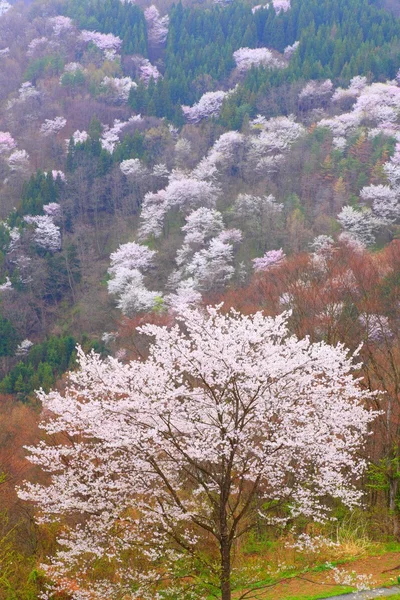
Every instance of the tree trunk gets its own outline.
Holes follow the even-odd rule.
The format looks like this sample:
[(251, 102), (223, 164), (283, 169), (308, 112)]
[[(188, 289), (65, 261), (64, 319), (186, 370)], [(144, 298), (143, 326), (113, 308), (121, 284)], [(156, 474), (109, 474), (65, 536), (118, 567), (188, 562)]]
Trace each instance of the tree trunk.
[(230, 557), (231, 550), (231, 546), (229, 542), (228, 535), (223, 534), (221, 538), (220, 548), (221, 552), (221, 600), (231, 600), (231, 555)]
[(389, 507), (392, 514), (393, 524), (393, 534), (396, 539), (399, 539), (400, 531), (400, 527), (398, 510), (396, 504), (396, 499), (398, 492), (399, 480), (396, 478), (389, 480)]

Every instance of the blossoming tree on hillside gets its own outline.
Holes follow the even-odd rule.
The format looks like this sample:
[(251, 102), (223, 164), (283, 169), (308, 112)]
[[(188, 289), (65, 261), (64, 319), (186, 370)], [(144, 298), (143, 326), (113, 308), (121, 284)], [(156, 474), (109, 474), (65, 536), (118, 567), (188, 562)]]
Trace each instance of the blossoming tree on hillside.
[[(258, 313), (246, 317), (236, 312), (225, 314), (211, 306), (205, 312), (191, 308), (181, 313), (183, 327), (144, 326), (141, 331), (154, 340), (147, 358), (125, 364), (93, 354), (86, 356), (79, 350), (79, 370), (70, 374), (65, 391), (38, 392), (47, 416), (43, 428), (57, 439), (30, 448), (30, 460), (49, 474), (49, 485), (26, 484), (19, 496), (37, 504), (42, 520), (61, 519), (70, 525), (59, 540), (61, 548), (45, 569), (56, 586), (48, 596), (66, 589), (70, 598), (150, 600), (161, 597), (202, 599), (211, 595), (231, 600), (237, 574), (241, 580), (240, 589), (252, 587), (234, 560), (233, 545), (262, 517), (270, 519), (303, 515), (321, 521), (328, 515), (327, 497), (333, 497), (352, 507), (361, 497), (353, 485), (365, 468), (358, 452), (373, 416), (362, 405), (369, 392), (362, 392), (352, 375), (353, 362), (344, 347), (300, 340), (288, 333), (285, 314), (273, 319)], [(101, 564), (110, 566), (99, 570)]]

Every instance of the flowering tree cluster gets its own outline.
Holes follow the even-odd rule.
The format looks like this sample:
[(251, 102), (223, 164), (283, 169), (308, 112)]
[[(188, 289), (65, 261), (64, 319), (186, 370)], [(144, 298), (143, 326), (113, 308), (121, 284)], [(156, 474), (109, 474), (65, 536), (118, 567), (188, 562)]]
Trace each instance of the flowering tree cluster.
[(49, 22), (52, 26), (54, 35), (59, 36), (65, 32), (67, 32), (73, 29), (73, 23), (71, 18), (61, 15), (49, 18)]
[(48, 46), (50, 44), (50, 40), (47, 37), (43, 36), (41, 37), (32, 39), (30, 43), (28, 45), (27, 56), (32, 57), (35, 53), (38, 48), (39, 49), (44, 46)]
[(167, 15), (161, 17), (159, 11), (155, 5), (151, 5), (151, 6), (145, 9), (144, 14), (146, 20), (147, 26), (148, 42), (156, 46), (162, 46), (166, 41), (168, 33), (169, 16)]
[(28, 215), (24, 217), (25, 222), (33, 226), (34, 228), (34, 234), (33, 238), (35, 243), (40, 247), (51, 252), (55, 252), (61, 249), (61, 234), (60, 229), (54, 222), (53, 215), (35, 216)]
[(61, 116), (51, 119), (46, 119), (42, 125), (40, 129), (41, 133), (45, 136), (56, 134), (60, 131), (65, 127), (67, 122), (65, 118)]
[(140, 79), (142, 79), (147, 86), (152, 78), (155, 82), (158, 78), (162, 77), (161, 74), (156, 66), (150, 63), (149, 59), (142, 59), (139, 68), (139, 73)]
[[(362, 77), (356, 77), (352, 81), (348, 90), (338, 89), (333, 96), (333, 101), (338, 102), (349, 96), (356, 99), (351, 111), (329, 118), (322, 119), (318, 124), (322, 127), (328, 127), (336, 138), (339, 138), (341, 147), (345, 147), (345, 138), (357, 128), (365, 122), (370, 128), (368, 136), (373, 137), (382, 133), (397, 138), (400, 134), (400, 129), (396, 119), (400, 109), (400, 88), (393, 82), (366, 84), (366, 79)], [(374, 126), (371, 129), (371, 122)]]
[(111, 33), (105, 34), (94, 31), (83, 30), (80, 35), (81, 39), (86, 42), (90, 42), (94, 44), (101, 50), (105, 53), (106, 57), (111, 59), (115, 58), (116, 54), (121, 50), (122, 41), (119, 37), (112, 34)]
[(299, 93), (299, 103), (302, 108), (308, 109), (327, 104), (333, 92), (333, 85), (332, 80), (328, 79), (324, 81), (309, 81)]
[(284, 50), (284, 57), (288, 60), (293, 56), (300, 44), (300, 42), (299, 41), (295, 41), (292, 45), (287, 46)]
[(7, 104), (7, 108), (10, 109), (16, 104), (20, 104), (25, 102), (30, 99), (39, 97), (40, 93), (31, 82), (28, 81), (23, 83), (20, 87), (18, 91), (18, 96), (9, 100)]
[(236, 63), (237, 67), (240, 72), (245, 72), (255, 66), (261, 66), (269, 68), (282, 68), (286, 67), (286, 63), (278, 53), (267, 48), (258, 48), (254, 49), (248, 48), (240, 48), (233, 53), (233, 56)]
[(248, 159), (253, 169), (259, 172), (272, 172), (276, 170), (286, 151), (301, 137), (306, 133), (304, 126), (298, 123), (296, 123), (293, 116), (285, 117), (278, 117), (267, 120), (264, 117), (260, 116), (251, 122), (252, 127), (259, 135), (251, 137)]
[(284, 261), (285, 255), (281, 248), (280, 250), (272, 250), (265, 253), (263, 257), (253, 259), (253, 267), (255, 272), (264, 271), (269, 270), (275, 266), (281, 263), (282, 259)]
[[(331, 496), (352, 507), (361, 498), (353, 483), (363, 474), (364, 465), (359, 452), (374, 414), (363, 407), (368, 393), (361, 390), (352, 375), (354, 364), (343, 346), (299, 340), (288, 332), (285, 315), (273, 319), (258, 313), (246, 317), (236, 312), (225, 314), (210, 306), (207, 311), (187, 310), (182, 313), (183, 327), (144, 326), (140, 331), (153, 339), (148, 358), (123, 364), (112, 358), (103, 361), (96, 353), (86, 356), (79, 350), (79, 370), (71, 373), (63, 392), (38, 393), (47, 416), (42, 426), (54, 440), (30, 448), (30, 460), (49, 475), (49, 484), (27, 483), (19, 493), (21, 498), (36, 502), (41, 520), (66, 519), (69, 526), (58, 539), (62, 549), (44, 567), (54, 584), (53, 593), (66, 592), (71, 598), (151, 600), (164, 594), (174, 598), (200, 599), (219, 591), (223, 600), (231, 600), (237, 572), (242, 587), (252, 588), (253, 582), (245, 581), (233, 554), (234, 542), (255, 525), (260, 516), (273, 521), (276, 506), (284, 504), (287, 520), (300, 514), (318, 521), (328, 516)], [(111, 566), (96, 573), (95, 567), (102, 563)]]
[[(289, 10), (291, 6), (290, 1), (291, 0), (272, 0), (272, 4), (277, 14), (279, 14), (281, 11), (285, 12)], [(264, 9), (269, 7), (269, 3), (265, 5), (257, 5), (252, 8), (253, 15), (257, 10), (264, 8)]]
[(125, 77), (119, 78), (106, 76), (102, 81), (101, 86), (107, 90), (109, 96), (114, 103), (126, 103), (129, 97), (129, 93), (132, 87), (136, 87), (138, 85), (129, 77)]
[(213, 207), (220, 191), (213, 183), (187, 177), (183, 175), (175, 174), (175, 177), (171, 177), (166, 188), (156, 193), (149, 192), (144, 199), (141, 217), (140, 237), (144, 239), (152, 235), (156, 237), (161, 235), (165, 216), (171, 208), (176, 207), (185, 213), (200, 206)]
[[(122, 131), (125, 127), (131, 123), (141, 121), (141, 115), (134, 115), (126, 121), (122, 121), (116, 118), (111, 128), (107, 125), (103, 125), (103, 131), (100, 140), (103, 149), (107, 150), (108, 152), (113, 153), (115, 147), (119, 144), (120, 140), (120, 135)], [(82, 132), (82, 136), (87, 132)]]
[(371, 245), (375, 242), (374, 232), (382, 223), (376, 218), (375, 218), (371, 210), (367, 208), (361, 210), (357, 210), (350, 206), (344, 206), (337, 218), (343, 230), (352, 236), (357, 241), (366, 246)]
[(111, 254), (110, 259), (111, 265), (108, 272), (111, 277), (108, 283), (108, 289), (109, 293), (118, 296), (117, 306), (124, 314), (130, 316), (135, 312), (147, 310), (152, 310), (157, 300), (161, 296), (160, 292), (154, 292), (150, 291), (145, 287), (144, 280), (144, 274), (152, 265), (153, 259), (155, 252), (142, 245), (132, 242), (120, 246), (117, 251)]
[(196, 179), (201, 180), (207, 180), (214, 181), (218, 172), (225, 170), (229, 171), (233, 166), (237, 167), (243, 160), (246, 150), (247, 141), (245, 136), (241, 133), (234, 131), (230, 131), (220, 136), (206, 155), (192, 172), (192, 176)]
[(29, 170), (29, 156), (26, 150), (15, 150), (8, 158), (8, 165), (12, 171), (18, 171), (25, 172)]
[(0, 0), (0, 16), (1, 16), (6, 13), (10, 10), (12, 5), (6, 0)]
[(148, 175), (148, 170), (139, 159), (128, 159), (120, 162), (120, 169), (122, 173), (128, 177), (132, 177), (140, 180)]
[(10, 133), (6, 132), (0, 131), (0, 155), (6, 153), (10, 152), (15, 149), (17, 145), (14, 139)]
[[(171, 283), (175, 283), (181, 279), (189, 278), (193, 290), (200, 291), (206, 291), (217, 288), (225, 284), (234, 275), (233, 258), (233, 246), (241, 241), (241, 232), (237, 230), (225, 230), (221, 213), (214, 209), (202, 207), (187, 215), (186, 224), (182, 229), (185, 235), (182, 247), (177, 251), (176, 262), (179, 270), (173, 274), (170, 279)], [(187, 283), (185, 291), (189, 288)]]
[(182, 110), (185, 117), (189, 122), (197, 123), (206, 118), (215, 117), (219, 116), (224, 99), (229, 95), (229, 92), (225, 92), (221, 90), (220, 91), (210, 92), (203, 94), (199, 101), (191, 107), (187, 106), (182, 106)]

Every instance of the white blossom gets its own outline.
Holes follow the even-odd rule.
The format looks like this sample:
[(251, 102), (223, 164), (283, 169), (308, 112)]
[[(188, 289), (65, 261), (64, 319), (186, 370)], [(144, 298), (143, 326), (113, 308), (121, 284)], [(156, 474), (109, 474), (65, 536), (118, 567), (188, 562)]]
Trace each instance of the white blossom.
[(23, 356), (27, 354), (32, 346), (33, 346), (33, 342), (28, 339), (24, 339), (17, 347), (15, 354), (17, 356)]
[(53, 252), (57, 251), (61, 249), (61, 235), (60, 228), (53, 222), (53, 218), (47, 215), (43, 216), (25, 216), (24, 219), (27, 223), (34, 226), (34, 240), (37, 245), (46, 250)]
[(277, 250), (272, 250), (265, 253), (263, 257), (253, 259), (253, 267), (255, 272), (266, 271), (279, 265), (284, 259), (285, 255), (282, 249)]
[(286, 67), (286, 62), (280, 57), (278, 53), (267, 48), (258, 48), (254, 49), (248, 48), (240, 48), (233, 53), (233, 56), (239, 71), (244, 72), (250, 69), (254, 66), (261, 66), (269, 68), (282, 68)]
[(15, 150), (8, 158), (8, 162), (9, 166), (12, 171), (27, 171), (29, 168), (29, 156), (26, 150)]
[(337, 218), (344, 231), (349, 234), (357, 241), (366, 246), (372, 245), (375, 241), (374, 231), (382, 224), (378, 219), (374, 218), (372, 211), (366, 207), (364, 210), (356, 210), (349, 206), (344, 206)]
[(50, 136), (48, 135), (56, 134), (65, 127), (67, 122), (65, 118), (61, 116), (51, 119), (46, 119), (42, 125), (40, 129), (41, 133), (45, 136)]
[(6, 0), (0, 0), (0, 17), (11, 9), (12, 5)]
[(182, 110), (185, 117), (189, 122), (196, 123), (201, 121), (202, 119), (219, 116), (224, 99), (232, 92), (216, 91), (217, 92), (208, 92), (202, 95), (199, 101), (191, 107), (187, 106), (182, 106)]
[(16, 148), (16, 143), (14, 139), (9, 132), (6, 132), (0, 131), (0, 155), (4, 153), (7, 153), (11, 151)]
[[(221, 551), (218, 537), (222, 522), (228, 522), (228, 534), (234, 539), (254, 523), (252, 513), (245, 509), (257, 499), (260, 516), (272, 516), (267, 507), (285, 502), (288, 519), (301, 515), (318, 522), (325, 519), (332, 508), (332, 497), (352, 508), (362, 497), (356, 485), (366, 468), (361, 453), (374, 414), (364, 408), (370, 395), (353, 377), (355, 362), (343, 345), (312, 344), (308, 338), (298, 339), (289, 333), (286, 314), (271, 319), (260, 312), (246, 317), (234, 311), (224, 315), (217, 307), (205, 310), (187, 309), (181, 313), (182, 327), (145, 326), (139, 331), (153, 340), (148, 356), (125, 364), (111, 358), (104, 360), (94, 353), (87, 356), (78, 348), (78, 370), (70, 374), (62, 390), (38, 394), (44, 409), (46, 438), (30, 449), (30, 461), (46, 473), (45, 483), (26, 483), (19, 493), (21, 498), (36, 503), (41, 520), (61, 520), (64, 526), (59, 534), (57, 554), (43, 566), (56, 592), (73, 576), (75, 588), (67, 592), (75, 600), (115, 600), (124, 596), (152, 600), (159, 597), (157, 582), (180, 574), (169, 595), (177, 599), (188, 598), (185, 574), (196, 575), (206, 542), (214, 561)], [(93, 581), (89, 574), (102, 558), (115, 560), (108, 580), (107, 569)], [(119, 558), (133, 547), (137, 558), (119, 568)], [(190, 598), (204, 598), (204, 586), (198, 594), (190, 587)], [(227, 496), (219, 483), (228, 478), (231, 482)], [(212, 581), (218, 590), (220, 580)]]
[(73, 24), (72, 19), (66, 16), (59, 15), (54, 17), (49, 18), (49, 22), (53, 28), (54, 35), (59, 36), (64, 32), (73, 29)]
[(118, 78), (106, 76), (103, 80), (101, 84), (102, 88), (106, 88), (112, 95), (114, 103), (124, 103), (128, 101), (130, 91), (132, 87), (137, 87), (137, 84), (129, 77)]
[(169, 17), (168, 15), (161, 17), (158, 8), (154, 5), (152, 5), (144, 10), (144, 15), (147, 23), (148, 41), (152, 44), (159, 46), (165, 43), (167, 38), (168, 33)]

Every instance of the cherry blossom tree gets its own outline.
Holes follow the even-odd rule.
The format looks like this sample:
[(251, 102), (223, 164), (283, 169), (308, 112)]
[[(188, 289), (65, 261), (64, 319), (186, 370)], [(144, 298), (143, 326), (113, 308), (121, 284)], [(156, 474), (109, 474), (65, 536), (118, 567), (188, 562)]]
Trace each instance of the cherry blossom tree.
[(8, 162), (9, 166), (12, 171), (18, 171), (27, 172), (29, 169), (29, 156), (26, 150), (15, 150), (8, 158)]
[(240, 72), (245, 72), (255, 66), (261, 66), (269, 68), (282, 68), (286, 67), (286, 62), (278, 53), (267, 48), (259, 48), (253, 49), (245, 47), (247, 48), (240, 48), (233, 53), (233, 57)]
[(155, 5), (152, 5), (144, 10), (144, 15), (147, 23), (148, 41), (155, 46), (159, 46), (163, 45), (166, 41), (168, 33), (169, 17), (168, 15), (161, 17), (159, 11)]
[(64, 128), (67, 122), (65, 118), (61, 116), (51, 119), (46, 119), (42, 125), (40, 129), (41, 133), (45, 136), (48, 136), (53, 134), (57, 134), (60, 130)]
[(82, 30), (80, 36), (81, 39), (86, 42), (91, 42), (104, 52), (106, 58), (111, 59), (115, 58), (121, 47), (122, 41), (119, 37), (112, 34), (111, 33), (105, 34), (94, 31)]
[(49, 18), (49, 22), (53, 28), (53, 32), (55, 36), (60, 36), (62, 33), (70, 31), (73, 29), (73, 22), (71, 18), (61, 15)]
[(282, 249), (277, 250), (273, 250), (266, 252), (264, 256), (260, 258), (253, 259), (253, 267), (256, 272), (269, 270), (275, 266), (281, 263), (284, 259), (285, 255)]
[(125, 77), (119, 78), (106, 76), (101, 83), (101, 87), (108, 91), (109, 97), (115, 104), (124, 103), (128, 101), (130, 91), (132, 87), (137, 87), (137, 84), (129, 77)]
[(157, 237), (161, 235), (164, 218), (168, 211), (174, 207), (179, 209), (184, 213), (194, 209), (200, 206), (213, 207), (219, 194), (219, 190), (212, 182), (208, 182), (188, 177), (183, 174), (176, 173), (170, 179), (168, 186), (163, 190), (156, 193), (149, 193), (145, 195), (141, 217), (142, 222), (139, 233), (141, 238), (145, 239), (150, 235)]
[(372, 185), (361, 188), (360, 196), (363, 201), (368, 203), (372, 206), (374, 214), (379, 218), (389, 223), (393, 223), (399, 220), (400, 215), (399, 192), (386, 185)]
[(139, 67), (139, 76), (144, 82), (147, 86), (152, 78), (155, 81), (162, 76), (157, 67), (154, 65), (147, 59), (142, 58), (141, 63)]
[(157, 298), (161, 298), (160, 292), (154, 292), (147, 289), (144, 282), (144, 273), (152, 266), (154, 256), (156, 252), (146, 247), (135, 242), (131, 242), (121, 245), (116, 252), (111, 254), (110, 259), (111, 264), (108, 272), (111, 278), (108, 282), (108, 289), (109, 293), (118, 296), (117, 307), (122, 311), (124, 315), (132, 316), (133, 313), (146, 310), (148, 311), (153, 309)]
[(0, 16), (1, 16), (6, 13), (10, 10), (12, 5), (6, 0), (0, 0)]
[(285, 152), (299, 139), (306, 133), (304, 126), (296, 122), (294, 116), (290, 115), (289, 117), (278, 117), (267, 120), (264, 116), (259, 116), (251, 122), (252, 129), (259, 133), (258, 135), (252, 136), (250, 140), (250, 148), (248, 154), (248, 162), (253, 172), (255, 170), (261, 173), (268, 172), (275, 170), (284, 156)]
[[(79, 369), (71, 373), (62, 392), (38, 393), (46, 415), (42, 426), (51, 438), (30, 449), (30, 460), (50, 476), (47, 484), (26, 483), (19, 496), (37, 504), (40, 520), (62, 520), (70, 526), (59, 537), (60, 550), (44, 567), (54, 585), (46, 597), (65, 591), (72, 599), (113, 600), (119, 598), (149, 600), (164, 597), (200, 599), (221, 594), (222, 600), (231, 600), (237, 575), (243, 592), (234, 595), (243, 599), (256, 584), (242, 573), (233, 553), (235, 543), (263, 517), (272, 523), (277, 516), (281, 522), (301, 514), (320, 522), (329, 515), (331, 496), (351, 507), (360, 500), (360, 492), (353, 486), (365, 468), (359, 451), (374, 415), (363, 407), (369, 393), (361, 390), (352, 374), (355, 364), (344, 347), (339, 344), (334, 347), (289, 335), (285, 316), (265, 317), (260, 312), (246, 317), (234, 311), (224, 315), (217, 307), (205, 310), (185, 310), (180, 316), (183, 325), (170, 328), (147, 324), (139, 330), (153, 339), (148, 358), (122, 364), (116, 359), (103, 360), (94, 353), (86, 356), (78, 349)], [(97, 570), (102, 562), (110, 567)]]
[(16, 143), (14, 139), (9, 132), (6, 132), (0, 131), (0, 154), (6, 153), (10, 152), (15, 149), (17, 144)]
[(185, 117), (190, 123), (197, 123), (206, 118), (215, 117), (219, 116), (224, 99), (228, 96), (230, 92), (225, 92), (221, 90), (220, 91), (210, 92), (203, 94), (199, 101), (191, 107), (187, 106), (182, 106), (182, 110)]
[(224, 239), (223, 233), (218, 236), (212, 238), (207, 247), (195, 253), (191, 261), (186, 264), (183, 272), (194, 278), (196, 282), (196, 289), (203, 291), (209, 291), (221, 288), (233, 277), (234, 273), (233, 261), (234, 257), (233, 248), (233, 244), (228, 240)]
[(378, 219), (374, 218), (372, 211), (370, 209), (366, 208), (362, 210), (356, 210), (350, 206), (344, 206), (337, 218), (344, 231), (351, 235), (355, 240), (366, 246), (372, 245), (375, 241), (374, 231), (382, 224)]
[(197, 283), (193, 278), (189, 278), (180, 282), (179, 283), (174, 293), (166, 294), (165, 299), (166, 305), (169, 307), (171, 311), (178, 313), (190, 306), (198, 305), (202, 299), (201, 293), (196, 288)]
[(60, 229), (54, 222), (52, 217), (47, 215), (43, 216), (25, 216), (24, 219), (26, 223), (34, 226), (34, 242), (40, 247), (51, 252), (55, 252), (61, 249), (61, 234)]
[(332, 80), (328, 79), (324, 81), (309, 81), (299, 93), (299, 103), (301, 108), (308, 109), (326, 105), (332, 95), (333, 89)]

